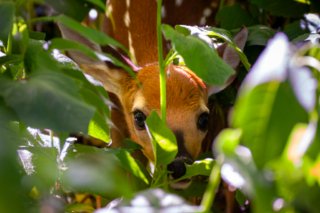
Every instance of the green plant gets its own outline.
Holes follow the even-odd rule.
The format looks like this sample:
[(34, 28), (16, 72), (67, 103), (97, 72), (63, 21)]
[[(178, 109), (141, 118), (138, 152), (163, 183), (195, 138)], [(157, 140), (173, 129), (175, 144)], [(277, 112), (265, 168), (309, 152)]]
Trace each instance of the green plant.
[[(130, 154), (139, 148), (129, 140), (127, 146), (119, 149), (101, 149), (74, 144), (67, 139), (70, 133), (80, 133), (91, 136), (108, 143), (110, 139), (109, 130), (109, 120), (108, 95), (100, 85), (90, 83), (75, 63), (61, 53), (68, 50), (78, 50), (92, 58), (107, 57), (114, 63), (134, 75), (130, 68), (111, 56), (101, 52), (96, 52), (75, 42), (62, 39), (57, 34), (46, 35), (32, 30), (34, 25), (53, 22), (61, 23), (98, 44), (115, 46), (127, 52), (122, 45), (96, 29), (100, 19), (87, 28), (79, 23), (92, 7), (103, 13), (106, 8), (100, 0), (66, 1), (64, 6), (57, 1), (5, 1), (0, 3), (0, 91), (0, 185), (3, 190), (0, 196), (0, 212), (33, 212), (45, 207), (68, 212), (94, 211), (92, 204), (69, 202), (72, 193), (91, 193), (103, 197), (103, 204), (122, 196), (129, 200), (139, 195), (150, 196), (160, 194), (157, 190), (140, 191), (151, 188), (168, 188), (166, 165), (175, 157), (177, 150), (174, 136), (162, 120), (166, 112), (162, 109), (162, 119), (154, 112), (148, 117), (147, 124), (152, 138), (156, 160), (154, 172), (149, 171)], [(207, 83), (222, 84), (235, 72), (221, 60), (213, 48), (204, 41), (226, 42), (238, 51), (243, 65), (238, 74), (238, 83), (244, 79), (238, 92), (236, 84), (212, 98), (220, 102), (220, 107), (235, 102), (230, 128), (222, 131), (216, 140), (214, 148), (216, 159), (209, 152), (209, 158), (204, 158), (187, 167), (187, 173), (181, 179), (199, 175), (210, 176), (208, 187), (202, 179), (180, 195), (187, 197), (191, 194), (204, 198), (200, 206), (190, 206), (179, 200), (179, 205), (197, 211), (210, 211), (215, 208), (213, 201), (221, 178), (237, 188), (237, 204), (244, 205), (244, 200), (251, 200), (253, 212), (317, 212), (320, 179), (319, 170), (319, 73), (320, 69), (319, 32), (320, 20), (317, 15), (306, 13), (319, 11), (319, 3), (315, 1), (277, 1), (251, 0), (230, 5), (225, 1), (220, 1), (220, 6), (216, 19), (221, 28), (181, 26), (158, 25), (159, 34), (161, 29), (165, 37), (170, 40), (174, 49), (164, 61), (160, 62), (162, 66), (181, 57), (178, 63), (184, 63)], [(238, 50), (230, 35), (244, 25), (248, 26), (249, 36), (245, 52)], [(46, 5), (52, 6), (60, 15), (48, 17), (35, 17), (35, 7)], [(236, 16), (236, 21), (230, 17), (230, 12)], [(280, 30), (286, 34), (275, 34)], [(131, 206), (125, 202), (121, 206)], [(21, 160), (17, 159), (17, 150)], [(301, 22), (306, 28), (301, 29)], [(200, 54), (194, 55), (196, 49)]]

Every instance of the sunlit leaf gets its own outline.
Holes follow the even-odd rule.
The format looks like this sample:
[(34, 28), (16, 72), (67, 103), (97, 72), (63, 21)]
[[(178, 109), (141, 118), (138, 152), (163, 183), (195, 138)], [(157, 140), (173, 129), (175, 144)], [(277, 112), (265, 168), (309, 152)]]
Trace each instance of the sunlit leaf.
[(88, 134), (93, 137), (101, 140), (107, 143), (109, 143), (111, 139), (109, 133), (109, 126), (106, 121), (102, 118), (104, 117), (96, 113), (93, 117), (89, 124), (88, 129)]
[(177, 153), (177, 146), (176, 139), (174, 135), (170, 129), (166, 126), (155, 111), (153, 111), (148, 117), (146, 121), (146, 122), (151, 139), (152, 142), (155, 159), (156, 165), (166, 165), (172, 162), (175, 157)]
[(173, 46), (176, 50), (183, 58), (187, 66), (193, 71), (202, 79), (209, 84), (214, 85), (223, 85), (231, 75), (235, 73), (233, 69), (221, 59), (215, 49), (210, 47), (203, 41), (195, 37), (191, 36), (186, 36), (176, 31), (171, 27), (167, 25), (163, 25), (163, 30), (164, 34), (167, 39), (171, 40)]
[(141, 164), (139, 164), (137, 160), (131, 156), (131, 155), (128, 151), (119, 149), (120, 150), (116, 150), (115, 154), (119, 159), (121, 163), (122, 166), (128, 171), (135, 176), (139, 178), (144, 182), (147, 184), (149, 184), (150, 180), (149, 181), (150, 177), (148, 176), (146, 171)]
[(269, 44), (266, 49), (261, 55), (252, 69), (245, 79), (237, 101), (235, 107), (234, 117), (232, 122), (234, 127), (243, 129), (243, 143), (251, 149), (255, 162), (260, 169), (268, 161), (278, 156), (282, 151), (293, 127), (298, 123), (303, 122), (307, 122), (308, 114), (302, 107), (297, 100), (290, 85), (285, 82), (288, 77), (288, 71), (289, 57), (291, 54), (288, 41), (284, 35), (278, 34)]
[(186, 168), (186, 174), (180, 179), (185, 179), (198, 175), (209, 176), (213, 166), (215, 162), (214, 160), (210, 158), (206, 158), (206, 159), (195, 161), (193, 164), (189, 165), (187, 163)]

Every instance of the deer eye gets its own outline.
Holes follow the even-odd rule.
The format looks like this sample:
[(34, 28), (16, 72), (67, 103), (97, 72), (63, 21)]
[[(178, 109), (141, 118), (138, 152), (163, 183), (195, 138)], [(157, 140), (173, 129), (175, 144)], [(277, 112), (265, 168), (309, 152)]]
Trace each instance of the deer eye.
[(202, 131), (206, 131), (208, 129), (209, 117), (209, 113), (207, 112), (205, 112), (201, 114), (200, 115), (198, 119), (197, 124), (198, 129)]
[(143, 112), (139, 110), (135, 110), (133, 113), (134, 117), (134, 123), (137, 130), (144, 130), (145, 128), (145, 124), (146, 116)]

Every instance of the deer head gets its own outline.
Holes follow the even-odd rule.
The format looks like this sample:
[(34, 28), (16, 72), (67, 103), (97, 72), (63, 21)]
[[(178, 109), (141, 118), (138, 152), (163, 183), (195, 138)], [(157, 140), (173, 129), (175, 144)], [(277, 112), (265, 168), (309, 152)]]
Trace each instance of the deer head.
[[(159, 70), (157, 59), (156, 26), (156, 2), (146, 0), (140, 1), (110, 0), (108, 5), (111, 10), (113, 21), (113, 25), (108, 24), (108, 28), (104, 30), (128, 47), (135, 60), (140, 67), (135, 78), (121, 68), (111, 68), (106, 63), (99, 61), (95, 61), (75, 52), (70, 52), (71, 57), (82, 67), (84, 71), (103, 83), (105, 89), (116, 96), (119, 101), (123, 117), (119, 123), (119, 116), (115, 116), (114, 123), (126, 126), (129, 133), (129, 137), (141, 146), (143, 154), (152, 162), (154, 158), (151, 142), (145, 127), (145, 121), (152, 110), (160, 113)], [(185, 163), (190, 163), (198, 157), (201, 151), (201, 144), (206, 135), (208, 128), (209, 110), (207, 106), (209, 96), (213, 93), (219, 91), (221, 87), (207, 85), (189, 69), (185, 66), (180, 66), (172, 64), (166, 67), (167, 79), (167, 125), (174, 133), (176, 137), (178, 146), (178, 153), (175, 161), (168, 166), (168, 170), (172, 172), (173, 178), (178, 178), (184, 175), (185, 171)], [(224, 60), (235, 68), (238, 64), (240, 60), (236, 52), (227, 46), (219, 49)], [(79, 41), (96, 50), (101, 50), (98, 46), (60, 25), (63, 36), (70, 39)], [(243, 48), (247, 37), (247, 31), (243, 30), (234, 39), (240, 48)], [(232, 83), (230, 79), (226, 84)]]

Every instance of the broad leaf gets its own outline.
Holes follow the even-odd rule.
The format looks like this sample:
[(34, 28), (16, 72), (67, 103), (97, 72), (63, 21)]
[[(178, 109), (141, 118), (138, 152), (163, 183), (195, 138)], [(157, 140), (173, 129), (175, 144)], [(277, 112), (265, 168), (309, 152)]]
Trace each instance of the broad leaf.
[[(279, 156), (283, 149), (287, 141), (293, 127), (298, 123), (305, 123), (308, 119), (308, 114), (299, 103), (290, 85), (286, 80), (288, 77), (288, 66), (291, 53), (287, 39), (283, 34), (279, 34), (271, 41), (266, 49), (262, 54), (245, 79), (241, 89), (236, 103), (232, 121), (234, 127), (242, 129), (243, 144), (250, 148), (255, 162), (259, 168), (263, 167), (267, 162)], [(273, 54), (276, 50), (277, 54)]]
[(89, 105), (83, 102), (79, 96), (78, 91), (78, 86), (70, 78), (58, 73), (43, 73), (30, 76), (29, 80), (16, 81), (0, 78), (0, 93), (4, 98), (7, 105), (13, 108), (21, 120), (27, 123), (28, 125), (39, 128), (49, 128), (58, 131), (65, 131), (69, 132), (78, 131), (87, 132), (88, 124), (94, 113), (94, 109)]
[[(242, 9), (240, 5), (236, 3), (235, 5), (222, 7), (222, 9), (217, 13), (216, 17), (216, 21), (219, 22), (222, 28), (230, 30), (240, 28), (244, 26), (249, 26), (255, 23), (255, 20), (251, 17), (249, 13), (243, 9)], [(232, 16), (229, 14), (233, 14)]]
[(177, 153), (177, 146), (176, 139), (173, 133), (172, 132), (164, 123), (159, 117), (157, 113), (154, 110), (148, 117), (146, 121), (148, 132), (149, 132), (153, 147), (154, 154), (155, 158), (156, 166), (164, 165), (164, 166), (172, 162), (175, 157)]
[(100, 31), (90, 28), (86, 27), (82, 25), (78, 22), (66, 16), (62, 15), (61, 15), (55, 18), (54, 19), (68, 28), (78, 33), (82, 36), (98, 44), (103, 45), (110, 45), (121, 48), (123, 51), (127, 52), (127, 49), (120, 43), (114, 39), (108, 36), (104, 33)]
[(13, 20), (15, 11), (15, 7), (13, 3), (11, 2), (1, 2), (0, 5), (0, 12), (1, 16), (0, 25), (0, 41), (2, 41), (6, 46), (8, 41), (9, 35), (11, 33), (13, 25)]
[(119, 150), (115, 150), (115, 154), (119, 159), (122, 166), (124, 168), (136, 177), (143, 181), (145, 184), (149, 184), (150, 180), (150, 177), (148, 176), (146, 171), (140, 163), (134, 158), (133, 158), (129, 152), (123, 149), (117, 149)]
[(264, 172), (257, 169), (252, 158), (251, 151), (247, 148), (242, 146), (236, 145), (240, 143), (241, 138), (238, 130), (227, 129), (221, 132), (216, 139), (215, 143), (215, 147), (217, 152), (218, 158), (219, 163), (221, 163), (221, 176), (226, 182), (235, 187), (239, 188), (249, 196), (252, 200), (252, 207), (255, 212), (272, 212), (272, 205), (274, 201), (275, 197), (275, 185), (269, 180), (267, 178)]
[(264, 9), (274, 15), (288, 17), (300, 17), (305, 13), (307, 12), (309, 8), (308, 1), (287, 0), (280, 0), (282, 1), (276, 0), (250, 0), (251, 3), (256, 5), (261, 8)]
[(268, 40), (272, 38), (274, 36), (275, 32), (275, 30), (263, 25), (254, 25), (256, 26), (252, 26), (248, 27), (249, 33), (247, 43), (248, 47), (249, 46), (255, 45), (264, 46), (267, 44)]
[(129, 182), (127, 173), (122, 169), (119, 161), (113, 153), (105, 150), (83, 145), (75, 145), (69, 151), (64, 163), (68, 167), (62, 174), (62, 181), (63, 186), (76, 192), (85, 192), (103, 195), (109, 198), (113, 198), (121, 196), (130, 197), (132, 194), (133, 187), (132, 178)]
[(207, 83), (213, 85), (222, 85), (228, 80), (231, 75), (235, 73), (233, 69), (220, 58), (215, 49), (211, 47), (203, 41), (193, 36), (186, 36), (176, 31), (171, 27), (167, 25), (163, 25), (163, 30), (164, 34), (167, 39), (171, 40), (172, 44), (175, 49), (183, 58), (187, 66), (201, 78)]
[(87, 1), (71, 0), (66, 1), (62, 0), (45, 0), (45, 2), (55, 9), (55, 11), (59, 12), (59, 13), (67, 15), (79, 21), (83, 20), (88, 13), (89, 10), (91, 5), (86, 2)]
[(187, 163), (186, 168), (186, 174), (180, 179), (185, 179), (190, 178), (197, 175), (209, 176), (215, 162), (214, 160), (210, 158), (206, 158), (206, 159), (195, 161), (193, 164), (189, 165)]

